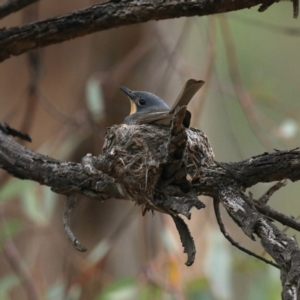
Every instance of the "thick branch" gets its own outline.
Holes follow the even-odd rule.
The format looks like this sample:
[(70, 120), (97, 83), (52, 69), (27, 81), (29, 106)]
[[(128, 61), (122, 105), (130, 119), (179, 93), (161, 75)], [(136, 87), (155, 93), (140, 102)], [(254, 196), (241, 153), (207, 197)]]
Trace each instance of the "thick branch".
[(243, 229), (244, 233), (253, 239), (255, 234), (260, 238), (262, 246), (273, 258), (279, 266), (281, 273), (281, 278), (283, 289), (282, 295), (284, 300), (288, 300), (299, 299), (299, 285), (300, 263), (300, 250), (295, 238), (288, 238), (284, 233), (280, 232), (276, 226), (244, 201), (244, 195), (240, 192), (238, 187), (229, 186), (224, 183), (224, 185), (220, 187), (219, 196), (220, 194), (220, 199), (225, 208), (234, 221)]
[[(83, 193), (95, 198), (103, 199), (116, 198), (124, 198), (123, 192), (120, 192), (114, 180), (100, 172), (96, 177), (89, 177), (83, 170), (81, 164), (70, 162), (62, 162), (49, 157), (38, 154), (22, 146), (9, 137), (0, 129), (0, 165), (11, 174), (17, 178), (33, 180), (51, 187), (55, 191), (65, 194), (74, 193)], [(225, 168), (218, 167), (212, 164), (200, 172), (190, 167), (187, 168), (187, 176), (184, 172), (182, 176), (187, 178), (191, 183), (192, 190), (199, 195), (207, 194), (212, 195), (217, 193), (218, 183), (230, 178), (239, 182), (244, 188), (252, 186), (259, 182), (269, 182), (277, 180), (288, 179), (295, 181), (300, 179), (300, 152), (297, 150), (289, 151), (277, 151), (273, 153), (266, 153), (238, 163), (224, 164)], [(168, 186), (166, 189), (175, 196), (183, 196), (177, 188)]]
[(99, 174), (97, 178), (89, 177), (83, 172), (81, 164), (70, 162), (62, 162), (49, 157), (34, 152), (22, 146), (9, 137), (0, 129), (0, 166), (13, 176), (22, 179), (29, 179), (51, 187), (53, 191), (63, 194), (74, 194), (78, 193), (87, 195), (89, 197), (104, 200), (111, 198), (125, 198), (123, 196), (112, 179), (102, 173)]
[(193, 1), (166, 1), (162, 2), (158, 1), (138, 1), (134, 0), (120, 1), (114, 1), (112, 0), (77, 12), (29, 24), (23, 26), (6, 29), (0, 32), (0, 62), (6, 59), (13, 55), (19, 55), (29, 50), (49, 45), (58, 43), (95, 32), (117, 27), (145, 22), (152, 20), (159, 20), (175, 18), (186, 16), (201, 16), (238, 10), (252, 7), (262, 3), (264, 0), (256, 0), (234, 1), (230, 0), (212, 1), (205, 0)]
[(265, 153), (237, 163), (224, 164), (225, 169), (242, 183), (245, 188), (250, 187), (260, 182), (268, 182), (279, 181), (285, 179), (289, 179), (292, 181), (296, 181), (300, 179), (300, 152), (298, 148), (293, 150), (285, 151), (276, 151), (272, 153)]
[[(181, 214), (190, 217), (189, 211), (193, 206), (199, 209), (205, 207), (197, 202), (196, 194), (207, 194), (219, 199), (231, 217), (247, 236), (254, 239), (254, 235), (258, 236), (264, 249), (272, 256), (280, 269), (284, 300), (297, 299), (292, 295), (299, 295), (300, 252), (296, 239), (288, 237), (277, 228), (266, 215), (273, 216), (286, 223), (292, 221), (268, 211), (262, 214), (263, 210), (268, 208), (263, 200), (261, 205), (244, 194), (245, 187), (251, 186), (259, 181), (267, 181), (290, 178), (292, 180), (299, 180), (300, 154), (299, 150), (283, 151), (278, 151), (257, 156), (243, 162), (231, 164), (215, 163), (213, 153), (206, 136), (200, 130), (186, 129), (187, 142), (181, 164), (176, 172), (166, 180), (161, 176), (163, 167), (170, 163), (170, 158), (168, 154), (169, 136), (169, 129), (148, 125), (117, 125), (110, 128), (107, 133), (103, 150), (103, 155), (96, 157), (89, 155), (84, 161), (85, 171), (93, 171), (89, 163), (99, 169), (87, 176), (80, 165), (75, 163), (64, 163), (33, 152), (18, 144), (7, 136), (9, 132), (5, 126), (0, 131), (0, 163), (3, 168), (13, 175), (22, 179), (30, 179), (52, 187), (54, 191), (68, 195), (82, 193), (90, 197), (105, 200), (110, 198), (129, 199), (140, 205), (144, 206), (146, 210), (156, 210), (160, 212), (167, 213), (176, 218)], [(180, 226), (180, 236), (184, 247), (188, 254), (188, 264), (193, 263), (194, 255), (193, 240), (184, 222), (179, 221), (175, 224)], [(282, 182), (270, 189), (263, 197), (269, 197), (274, 190), (278, 189)]]

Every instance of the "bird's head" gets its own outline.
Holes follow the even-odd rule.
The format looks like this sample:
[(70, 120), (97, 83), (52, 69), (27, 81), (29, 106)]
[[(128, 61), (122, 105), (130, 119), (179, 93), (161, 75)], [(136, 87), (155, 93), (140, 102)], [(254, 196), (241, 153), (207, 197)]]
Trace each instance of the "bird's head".
[(126, 94), (130, 101), (131, 106), (130, 115), (135, 113), (138, 112), (148, 111), (154, 109), (163, 109), (168, 110), (170, 109), (164, 101), (157, 96), (153, 94), (148, 92), (138, 91), (133, 91), (125, 87), (121, 86), (120, 89)]

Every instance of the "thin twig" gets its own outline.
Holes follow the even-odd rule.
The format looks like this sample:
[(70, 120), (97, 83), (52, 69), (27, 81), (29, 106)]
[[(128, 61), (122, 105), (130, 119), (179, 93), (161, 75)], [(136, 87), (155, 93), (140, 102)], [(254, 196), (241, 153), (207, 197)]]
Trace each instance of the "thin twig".
[(64, 228), (68, 238), (71, 242), (75, 249), (80, 252), (84, 252), (88, 250), (83, 246), (81, 245), (79, 241), (75, 236), (70, 227), (70, 221), (71, 213), (76, 204), (76, 195), (74, 194), (67, 196), (67, 201), (66, 203), (64, 212), (63, 217)]
[(287, 180), (282, 180), (277, 183), (270, 188), (268, 190), (265, 194), (260, 197), (257, 201), (258, 202), (263, 206), (263, 205), (267, 204), (267, 203), (272, 195), (278, 190), (282, 187), (286, 185), (287, 184)]
[(281, 223), (283, 225), (287, 226), (296, 230), (300, 232), (300, 222), (297, 222), (297, 219), (294, 218), (290, 216), (286, 216), (285, 214), (279, 212), (267, 205), (261, 206), (259, 202), (256, 200), (254, 200), (255, 208), (262, 214)]
[(279, 266), (275, 263), (264, 258), (241, 246), (235, 241), (231, 238), (231, 237), (226, 231), (224, 224), (222, 220), (220, 211), (219, 206), (220, 201), (219, 200), (217, 197), (214, 197), (213, 200), (215, 214), (217, 222), (221, 231), (224, 236), (232, 245), (236, 247), (240, 250), (248, 254), (249, 255), (253, 256), (258, 259), (264, 261), (264, 262), (273, 266), (277, 268), (279, 268)]

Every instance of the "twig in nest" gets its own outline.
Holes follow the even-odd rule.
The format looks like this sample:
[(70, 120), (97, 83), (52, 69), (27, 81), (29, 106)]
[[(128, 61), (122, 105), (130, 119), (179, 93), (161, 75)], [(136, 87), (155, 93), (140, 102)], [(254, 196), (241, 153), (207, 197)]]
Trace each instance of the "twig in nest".
[(284, 180), (280, 181), (271, 187), (265, 194), (260, 197), (257, 201), (260, 205), (266, 205), (272, 195), (278, 190), (282, 187), (286, 185), (287, 184), (287, 180)]
[(170, 138), (168, 142), (167, 148), (168, 152), (168, 159), (169, 163), (165, 165), (162, 176), (163, 179), (166, 180), (171, 178), (181, 166), (181, 161), (183, 157), (187, 142), (187, 134), (185, 128), (183, 124), (186, 114), (189, 113), (186, 106), (183, 106), (176, 110), (173, 118), (172, 123), (170, 130)]
[(183, 126), (184, 119), (187, 113), (187, 107), (185, 106), (181, 106), (183, 107), (178, 108), (175, 113), (173, 118), (172, 123), (170, 130), (170, 140), (168, 144), (168, 156), (174, 159), (181, 159), (183, 156), (184, 151), (186, 146), (187, 138), (187, 134), (184, 125)]
[(64, 212), (63, 217), (64, 228), (68, 238), (71, 242), (74, 247), (77, 251), (84, 252), (88, 250), (83, 246), (81, 245), (79, 241), (75, 236), (70, 227), (70, 219), (71, 213), (76, 203), (76, 195), (72, 194), (74, 195), (68, 195), (67, 197), (67, 201), (66, 203)]
[(213, 199), (214, 207), (215, 214), (217, 222), (221, 231), (224, 236), (232, 245), (236, 247), (240, 250), (265, 262), (266, 263), (271, 265), (277, 268), (279, 268), (279, 266), (275, 263), (264, 258), (245, 248), (241, 246), (235, 241), (231, 238), (231, 236), (227, 233), (223, 222), (221, 216), (219, 205), (220, 202), (218, 198), (214, 197)]

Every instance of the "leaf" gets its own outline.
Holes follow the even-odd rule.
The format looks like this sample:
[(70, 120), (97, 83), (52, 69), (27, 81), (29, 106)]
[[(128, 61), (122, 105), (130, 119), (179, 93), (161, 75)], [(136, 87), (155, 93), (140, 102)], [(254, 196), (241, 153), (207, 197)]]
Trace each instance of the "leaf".
[(65, 295), (65, 287), (64, 285), (59, 283), (60, 284), (55, 284), (50, 287), (47, 291), (46, 298), (48, 300), (63, 300)]
[(140, 299), (136, 296), (138, 296), (138, 291), (137, 286), (134, 280), (129, 278), (122, 278), (124, 279), (119, 279), (113, 282), (110, 286), (106, 287), (103, 291), (97, 298), (97, 300), (123, 300)]
[(42, 201), (37, 196), (36, 190), (34, 186), (32, 186), (37, 184), (34, 182), (30, 182), (23, 191), (22, 200), (22, 204), (24, 211), (28, 217), (29, 218), (36, 223), (42, 225), (48, 224), (46, 215), (43, 210), (42, 207)]
[(228, 242), (221, 234), (217, 228), (209, 232), (209, 248), (207, 252), (207, 256), (205, 259), (205, 267), (212, 289), (213, 293), (217, 299), (232, 299), (232, 264), (230, 246)]
[(100, 121), (104, 116), (105, 110), (102, 89), (98, 79), (97, 80), (96, 76), (93, 76), (88, 79), (86, 86), (86, 99), (87, 107), (93, 118), (95, 122), (96, 121)]
[(212, 300), (214, 299), (210, 290), (210, 285), (208, 280), (204, 277), (199, 277), (201, 278), (195, 278), (190, 281), (187, 285), (185, 291), (186, 289), (186, 294), (188, 295), (187, 299), (192, 300), (199, 300), (197, 299), (206, 300)]
[(28, 181), (21, 180), (16, 178), (12, 178), (1, 188), (0, 193), (0, 201), (8, 201), (15, 197), (16, 197), (23, 193), (23, 191), (29, 183)]
[(20, 281), (18, 277), (14, 274), (10, 274), (0, 278), (0, 299), (3, 300), (7, 300), (11, 299), (10, 294), (10, 290), (12, 289), (20, 283)]
[(21, 228), (23, 223), (18, 219), (14, 218), (15, 219), (11, 219), (2, 224), (0, 232), (0, 247), (2, 247), (3, 241), (8, 237), (12, 237), (19, 232), (20, 228)]

